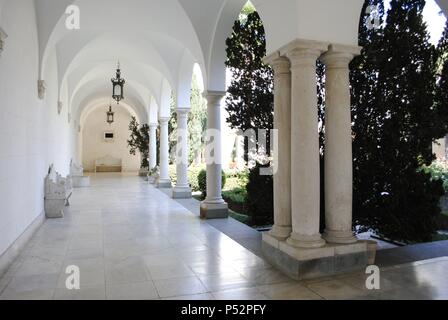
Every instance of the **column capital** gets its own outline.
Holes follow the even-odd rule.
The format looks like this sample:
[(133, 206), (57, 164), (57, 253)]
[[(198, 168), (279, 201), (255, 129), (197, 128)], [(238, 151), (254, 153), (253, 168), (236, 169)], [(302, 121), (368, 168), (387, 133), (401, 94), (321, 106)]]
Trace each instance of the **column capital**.
[(167, 125), (170, 120), (170, 117), (160, 117), (159, 120), (160, 125)]
[(150, 129), (157, 129), (158, 125), (157, 123), (150, 123), (149, 126)]
[(176, 112), (178, 115), (179, 116), (185, 117), (188, 116), (188, 115), (190, 111), (190, 109), (184, 108), (180, 108), (176, 110)]
[(349, 63), (353, 60), (353, 58), (357, 56), (361, 53), (362, 47), (357, 46), (341, 45), (337, 44), (333, 44), (329, 46), (329, 50), (324, 54), (322, 55), (321, 59), (324, 64), (328, 67), (333, 68), (348, 68)]
[(208, 102), (210, 104), (216, 105), (226, 96), (227, 92), (225, 91), (205, 91), (203, 94), (203, 96)]
[(281, 56), (279, 51), (278, 51), (264, 58), (264, 63), (271, 66), (273, 68), (274, 72), (275, 75), (284, 74), (289, 74), (290, 72), (291, 65), (290, 61), (287, 57), (283, 56)]
[(297, 39), (280, 49), (280, 55), (286, 55), (290, 60), (291, 64), (291, 68), (294, 68), (302, 66), (315, 66), (317, 60), (323, 52), (327, 51), (329, 44), (325, 42)]

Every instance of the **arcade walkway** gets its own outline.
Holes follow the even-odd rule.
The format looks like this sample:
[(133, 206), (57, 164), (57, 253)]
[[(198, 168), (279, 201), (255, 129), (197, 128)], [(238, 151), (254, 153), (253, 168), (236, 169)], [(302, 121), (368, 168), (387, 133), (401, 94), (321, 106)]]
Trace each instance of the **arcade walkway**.
[[(376, 292), (365, 289), (365, 274), (355, 274), (298, 283), (287, 278), (273, 269), (264, 261), (206, 222), (200, 221), (196, 216), (161, 192), (134, 176), (106, 174), (92, 177), (92, 188), (76, 189), (64, 219), (46, 221), (21, 256), (0, 280), (0, 299), (233, 299), (406, 299), (448, 299), (448, 285), (446, 281), (447, 257), (382, 270), (382, 289)], [(81, 290), (69, 292), (65, 287), (67, 276), (64, 271), (69, 264), (79, 266), (81, 274)]]

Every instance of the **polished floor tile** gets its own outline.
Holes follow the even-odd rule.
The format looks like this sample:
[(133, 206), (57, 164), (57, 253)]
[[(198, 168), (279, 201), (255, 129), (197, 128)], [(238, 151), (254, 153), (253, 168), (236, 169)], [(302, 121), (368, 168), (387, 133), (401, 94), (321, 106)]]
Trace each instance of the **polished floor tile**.
[(258, 291), (269, 298), (275, 300), (318, 300), (323, 299), (319, 295), (302, 285), (296, 282), (289, 281), (285, 283), (268, 285), (257, 287)]
[(0, 300), (36, 300), (40, 301), (45, 300), (52, 300), (54, 294), (54, 290), (37, 290), (21, 291), (17, 291), (10, 289), (8, 289), (4, 291), (0, 297)]
[(236, 273), (230, 274), (223, 274), (207, 276), (199, 276), (202, 282), (210, 292), (214, 292), (235, 289), (246, 288), (255, 286), (254, 284), (240, 274)]
[(128, 284), (116, 285), (107, 285), (106, 291), (107, 299), (112, 300), (151, 300), (159, 298), (156, 287), (152, 281), (147, 282), (133, 283)]
[(214, 292), (213, 295), (217, 300), (256, 300), (254, 301), (261, 300), (270, 300), (268, 297), (255, 288), (244, 288), (242, 289), (237, 289), (225, 291), (218, 292)]
[(153, 280), (162, 280), (180, 278), (190, 277), (194, 277), (195, 275), (191, 269), (187, 266), (183, 264), (172, 264), (174, 265), (151, 266), (148, 267), (150, 275)]
[(207, 293), (208, 291), (197, 277), (190, 277), (186, 278), (180, 278), (164, 280), (155, 280), (154, 283), (161, 298), (166, 298), (171, 297), (193, 295)]
[(363, 290), (358, 289), (351, 285), (339, 280), (328, 280), (321, 282), (316, 282), (308, 285), (307, 288), (324, 298), (330, 300), (343, 300), (356, 298), (364, 295)]
[(83, 286), (78, 290), (56, 289), (53, 298), (55, 300), (106, 300), (105, 288), (103, 286), (97, 287), (93, 287)]
[(198, 301), (205, 300), (203, 301), (215, 300), (214, 296), (212, 294), (206, 293), (204, 294), (191, 295), (183, 296), (179, 296), (175, 297), (165, 298), (162, 300), (166, 300), (185, 301)]
[[(239, 234), (245, 227), (232, 220), (218, 220), (208, 223), (203, 221), (165, 194), (138, 177), (125, 174), (98, 174), (91, 177), (92, 184), (90, 188), (76, 189), (63, 219), (46, 220), (7, 272), (0, 279), (0, 299), (5, 300), (75, 300), (79, 299), (86, 300), (145, 300), (164, 299), (187, 300), (258, 300), (273, 299), (277, 300), (340, 299), (448, 299), (448, 289), (445, 273), (448, 268), (448, 257), (381, 269), (381, 290), (367, 290), (365, 286), (366, 274), (358, 273), (300, 282), (289, 279), (262, 259), (225, 234)], [(77, 266), (79, 270), (80, 290), (67, 290), (66, 283), (70, 275), (66, 273), (68, 266)]]

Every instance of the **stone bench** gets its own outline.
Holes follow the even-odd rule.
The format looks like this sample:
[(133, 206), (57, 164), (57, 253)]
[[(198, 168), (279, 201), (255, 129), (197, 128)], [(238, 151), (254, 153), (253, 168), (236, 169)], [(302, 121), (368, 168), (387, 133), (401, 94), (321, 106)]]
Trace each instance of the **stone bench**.
[(74, 188), (78, 188), (89, 187), (90, 185), (90, 177), (84, 175), (84, 171), (83, 167), (75, 164), (72, 158), (70, 165), (70, 175), (72, 179), (73, 186)]
[(44, 201), (46, 217), (49, 218), (62, 218), (64, 215), (64, 208), (69, 205), (69, 200), (72, 194), (73, 190), (71, 177), (64, 178), (58, 173), (54, 170), (54, 166), (51, 164), (48, 174), (45, 179), (45, 201)]
[(122, 160), (108, 155), (106, 156), (96, 160), (95, 163), (95, 172), (121, 172), (123, 171)]

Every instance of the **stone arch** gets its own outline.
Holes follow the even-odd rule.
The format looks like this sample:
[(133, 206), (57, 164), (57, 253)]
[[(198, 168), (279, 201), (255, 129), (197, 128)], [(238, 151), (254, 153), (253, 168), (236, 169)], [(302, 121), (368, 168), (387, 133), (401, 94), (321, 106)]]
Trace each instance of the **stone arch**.
[[(41, 57), (40, 76), (46, 66), (46, 62), (50, 51), (55, 49), (71, 32), (65, 28), (65, 8), (70, 4), (74, 4), (79, 6), (83, 12), (81, 30), (77, 31), (82, 34), (84, 30), (100, 33), (104, 30), (117, 30), (118, 26), (113, 22), (119, 20), (125, 22), (120, 24), (119, 28), (123, 31), (144, 32), (151, 29), (151, 32), (162, 34), (167, 37), (171, 37), (180, 43), (182, 47), (187, 48), (199, 63), (204, 64), (203, 56), (197, 35), (188, 17), (177, 0), (164, 1), (163, 3), (147, 1), (143, 2), (134, 0), (133, 15), (123, 15), (123, 12), (128, 12), (131, 4), (129, 2), (115, 2), (111, 5), (110, 1), (103, 0), (89, 1), (84, 0), (70, 1), (58, 1), (58, 5), (54, 6), (50, 6), (43, 4), (38, 13), (39, 23), (42, 30), (40, 37)], [(97, 15), (103, 8), (108, 8), (108, 15)], [(165, 46), (164, 39), (159, 39), (158, 43)], [(172, 24), (166, 21), (171, 20)], [(175, 57), (172, 61), (177, 61)]]

